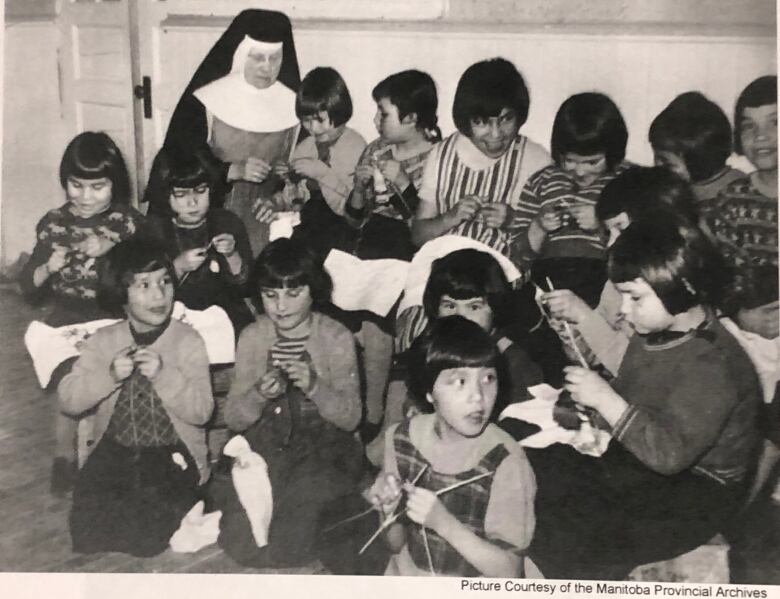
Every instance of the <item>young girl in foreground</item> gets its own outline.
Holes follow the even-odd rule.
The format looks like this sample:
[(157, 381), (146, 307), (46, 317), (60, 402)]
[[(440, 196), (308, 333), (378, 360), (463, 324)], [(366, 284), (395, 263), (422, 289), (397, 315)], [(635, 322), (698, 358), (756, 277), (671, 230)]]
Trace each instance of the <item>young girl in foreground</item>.
[(62, 411), (75, 417), (94, 410), (96, 445), (77, 477), (69, 523), (75, 552), (119, 551), (139, 556), (153, 556), (164, 551), (182, 518), (197, 501), (197, 486), (208, 478), (205, 426), (213, 410), (207, 351), (200, 335), (189, 326), (171, 318), (176, 280), (173, 267), (162, 250), (136, 240), (119, 244), (108, 255), (100, 280), (101, 299), (127, 318), (98, 331), (86, 341), (80, 358), (58, 387)]
[(270, 243), (258, 257), (252, 284), (262, 303), (262, 314), (241, 333), (236, 354), (235, 375), (225, 410), (225, 420), (230, 430), (243, 433), (253, 451), (265, 458), (273, 493), (273, 516), (267, 546), (261, 549), (255, 544), (247, 516), (233, 487), (227, 463), (222, 462), (212, 489), (216, 509), (222, 510), (219, 543), (238, 563), (257, 567), (301, 565), (313, 560), (320, 514), (325, 504), (355, 490), (361, 469), (361, 447), (352, 434), (361, 419), (360, 389), (354, 340), (349, 330), (318, 311), (330, 298), (330, 279), (320, 264), (304, 246), (289, 239), (280, 239)]
[[(405, 508), (408, 519), (402, 519), (388, 528), (385, 538), (394, 554), (386, 571), (388, 575), (431, 575), (517, 577), (524, 574), (522, 552), (529, 545), (534, 529), (534, 477), (523, 451), (510, 436), (488, 421), (501, 385), (498, 372), (499, 356), (494, 341), (477, 323), (455, 316), (441, 319), (412, 347), (411, 376), (413, 392), (427, 412), (388, 429), (384, 469), (368, 493), (370, 499), (386, 516)], [(486, 476), (450, 490), (444, 489), (480, 475)]]
[(636, 565), (672, 558), (705, 543), (728, 523), (740, 507), (758, 439), (756, 416), (762, 395), (754, 368), (735, 338), (713, 316), (721, 300), (725, 282), (716, 279), (723, 270), (713, 245), (698, 229), (666, 216), (663, 221), (631, 223), (610, 249), (609, 276), (622, 296), (622, 314), (635, 330), (617, 376), (611, 385), (594, 372), (580, 367), (566, 367), (566, 387), (576, 402), (597, 410), (611, 428), (613, 440), (608, 451), (599, 459), (549, 448), (530, 456), (539, 480), (538, 525), (531, 556), (547, 578), (623, 579)]
[[(126, 165), (119, 149), (109, 136), (101, 132), (85, 132), (78, 135), (68, 144), (60, 164), (59, 179), (66, 196), (65, 204), (48, 212), (36, 226), (36, 244), (31, 257), (19, 278), (26, 297), (36, 300), (48, 297), (52, 300), (52, 310), (45, 318), (46, 324), (56, 327), (109, 317), (97, 302), (98, 267), (104, 256), (115, 244), (134, 235), (143, 217), (130, 206), (130, 185)], [(51, 490), (56, 496), (71, 489), (75, 473), (76, 453), (75, 447), (76, 422), (57, 411), (55, 423), (56, 448), (52, 471)], [(67, 360), (52, 378), (50, 388), (54, 388), (73, 363)]]

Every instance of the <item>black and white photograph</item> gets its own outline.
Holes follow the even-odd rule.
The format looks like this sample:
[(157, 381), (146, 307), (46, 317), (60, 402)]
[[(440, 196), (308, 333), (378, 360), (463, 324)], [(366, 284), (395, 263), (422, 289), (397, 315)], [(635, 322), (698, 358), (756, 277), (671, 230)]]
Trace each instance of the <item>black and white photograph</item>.
[(0, 245), (0, 583), (11, 598), (188, 597), (417, 596), (613, 597), (617, 596), (780, 598), (780, 290), (778, 281), (777, 6), (775, 0), (5, 0), (3, 19)]

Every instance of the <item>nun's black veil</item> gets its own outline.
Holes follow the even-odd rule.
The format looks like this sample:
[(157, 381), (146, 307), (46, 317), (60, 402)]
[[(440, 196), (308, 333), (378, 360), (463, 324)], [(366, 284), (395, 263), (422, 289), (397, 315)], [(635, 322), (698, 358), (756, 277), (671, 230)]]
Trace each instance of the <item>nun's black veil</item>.
[[(168, 152), (173, 154), (194, 153), (213, 169), (214, 179), (211, 189), (211, 203), (215, 206), (222, 206), (227, 188), (226, 178), (229, 165), (216, 158), (208, 145), (208, 125), (205, 106), (192, 94), (198, 89), (230, 73), (235, 52), (245, 35), (259, 41), (283, 43), (283, 56), (278, 81), (293, 91), (297, 91), (300, 84), (300, 75), (290, 20), (284, 13), (250, 8), (237, 15), (200, 64), (179, 100), (170, 120), (163, 147)], [(149, 213), (171, 215), (167, 193), (161, 179), (158, 161), (154, 160), (143, 201), (149, 202)]]

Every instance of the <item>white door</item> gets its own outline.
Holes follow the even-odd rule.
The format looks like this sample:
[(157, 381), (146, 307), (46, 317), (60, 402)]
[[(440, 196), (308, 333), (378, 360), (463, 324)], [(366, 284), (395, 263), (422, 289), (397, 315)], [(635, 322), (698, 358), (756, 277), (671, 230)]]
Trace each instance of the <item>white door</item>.
[(124, 155), (135, 189), (139, 189), (138, 178), (145, 175), (137, 169), (136, 125), (130, 27), (130, 3), (137, 0), (62, 0), (60, 18), (62, 37), (60, 64), (62, 69), (61, 80), (64, 118), (68, 128), (69, 137), (86, 130), (103, 130), (113, 138)]

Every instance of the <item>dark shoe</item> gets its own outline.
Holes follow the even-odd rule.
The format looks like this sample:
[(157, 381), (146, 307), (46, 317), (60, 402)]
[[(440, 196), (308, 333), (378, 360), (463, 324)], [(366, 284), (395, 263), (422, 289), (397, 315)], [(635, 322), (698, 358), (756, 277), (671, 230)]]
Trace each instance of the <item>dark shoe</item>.
[(74, 485), (77, 471), (76, 464), (63, 457), (58, 457), (53, 460), (50, 487), (51, 494), (57, 497), (61, 497), (71, 491)]

